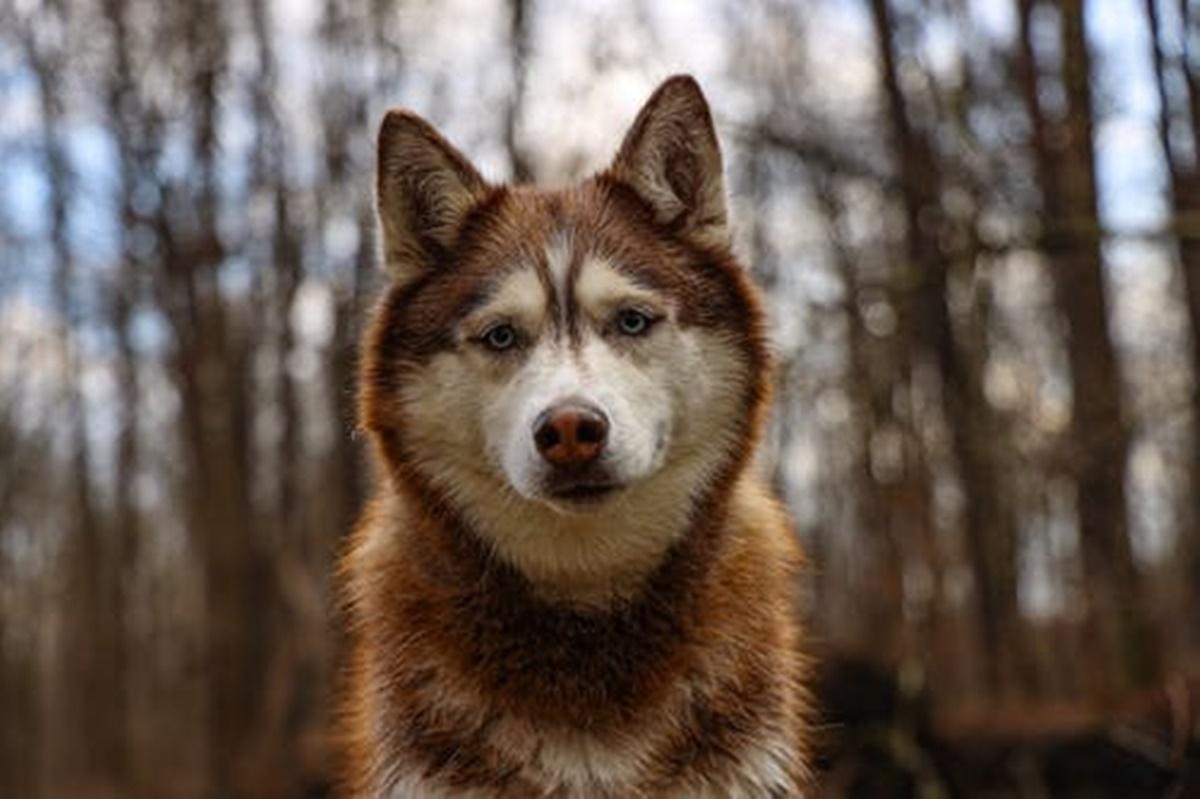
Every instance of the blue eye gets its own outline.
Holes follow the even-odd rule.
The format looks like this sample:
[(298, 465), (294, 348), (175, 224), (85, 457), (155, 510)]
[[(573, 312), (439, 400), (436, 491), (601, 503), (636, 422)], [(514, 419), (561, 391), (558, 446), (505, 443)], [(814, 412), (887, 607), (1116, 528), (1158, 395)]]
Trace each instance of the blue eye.
[(624, 309), (619, 312), (616, 319), (617, 328), (623, 335), (632, 336), (640, 336), (646, 333), (651, 326), (653, 320), (646, 314), (635, 309)]
[(517, 334), (515, 328), (508, 324), (497, 324), (486, 331), (482, 336), (481, 340), (485, 346), (494, 351), (501, 351), (508, 350), (517, 343)]

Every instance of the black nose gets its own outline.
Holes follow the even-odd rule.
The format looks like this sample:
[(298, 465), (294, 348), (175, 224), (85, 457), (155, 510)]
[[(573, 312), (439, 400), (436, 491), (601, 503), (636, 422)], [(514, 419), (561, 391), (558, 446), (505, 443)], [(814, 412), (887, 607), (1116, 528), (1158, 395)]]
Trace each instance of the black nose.
[(533, 427), (534, 440), (541, 455), (554, 466), (567, 468), (584, 466), (596, 460), (603, 450), (607, 438), (608, 420), (602, 411), (593, 405), (575, 400), (562, 401), (542, 412), (535, 421)]

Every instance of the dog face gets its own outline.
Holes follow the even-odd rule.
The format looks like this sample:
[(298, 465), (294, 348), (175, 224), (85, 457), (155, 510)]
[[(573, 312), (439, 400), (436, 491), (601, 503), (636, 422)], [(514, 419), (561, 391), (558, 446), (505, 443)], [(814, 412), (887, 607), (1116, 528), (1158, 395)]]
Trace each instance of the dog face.
[[(482, 358), (455, 359), (454, 370), (470, 362), (471, 371), (462, 378), (479, 382), (483, 406), (481, 438), (489, 459), (507, 483), (524, 497), (566, 506), (598, 501), (648, 477), (661, 468), (674, 433), (688, 417), (688, 381), (670, 369), (673, 352), (698, 350), (696, 340), (678, 326), (670, 298), (636, 283), (599, 254), (574, 252), (570, 230), (558, 230), (539, 268), (520, 268), (502, 281), (494, 297), (466, 320), (459, 340), (478, 342)], [(572, 276), (571, 260), (579, 263)]]
[(643, 109), (610, 169), (580, 185), (560, 191), (488, 186), (463, 157), (422, 120), (404, 112), (389, 113), (380, 136), (378, 194), (385, 255), (393, 281), (369, 338), (363, 385), (364, 423), (381, 443), (392, 471), (435, 492), (509, 559), (532, 571), (575, 573), (654, 556), (680, 534), (705, 490), (748, 454), (762, 404), (766, 374), (760, 309), (742, 271), (729, 252), (719, 152), (706, 104), (693, 81), (681, 78), (666, 82)]

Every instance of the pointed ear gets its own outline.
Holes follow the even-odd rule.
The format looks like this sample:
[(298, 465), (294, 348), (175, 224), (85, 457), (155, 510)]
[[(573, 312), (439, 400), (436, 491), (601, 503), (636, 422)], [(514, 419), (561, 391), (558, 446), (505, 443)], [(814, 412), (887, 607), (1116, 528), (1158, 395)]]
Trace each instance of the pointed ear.
[(721, 155), (708, 105), (696, 81), (686, 74), (669, 78), (657, 89), (642, 109), (628, 133), (608, 174), (630, 186), (652, 208), (659, 224), (679, 226), (685, 235), (707, 244), (728, 245), (729, 237)]
[(471, 164), (430, 125), (417, 115), (403, 110), (391, 110), (385, 116), (380, 130), (377, 149), (376, 202), (382, 233), (385, 265), (394, 279), (405, 282), (434, 265), (455, 242), (469, 213), (487, 194), (490, 188)]

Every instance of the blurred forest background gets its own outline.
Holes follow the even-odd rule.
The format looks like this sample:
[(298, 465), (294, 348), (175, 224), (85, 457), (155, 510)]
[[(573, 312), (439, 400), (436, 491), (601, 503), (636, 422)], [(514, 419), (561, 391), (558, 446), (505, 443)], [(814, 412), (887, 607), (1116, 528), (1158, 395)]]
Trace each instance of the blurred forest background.
[(829, 796), (1200, 796), (1200, 176), (1200, 6), (1187, 0), (699, 0), (693, 3), (520, 0), (0, 0), (0, 795), (7, 797), (318, 796), (326, 784), (330, 681), (336, 642), (330, 621), (330, 563), (367, 482), (352, 419), (355, 335), (378, 288), (371, 189), (374, 133), (384, 108), (405, 104), (430, 117), (493, 178), (565, 182), (604, 165), (648, 92), (670, 72), (692, 71), (706, 89), (721, 128), (741, 252), (769, 293), (783, 370), (766, 453), (814, 563), (805, 594), (824, 677), (823, 776)]

